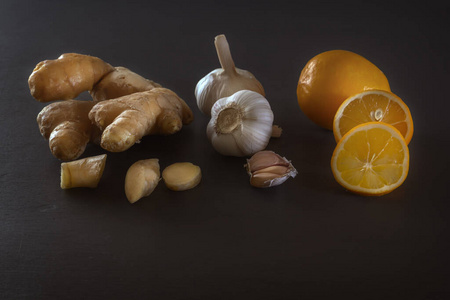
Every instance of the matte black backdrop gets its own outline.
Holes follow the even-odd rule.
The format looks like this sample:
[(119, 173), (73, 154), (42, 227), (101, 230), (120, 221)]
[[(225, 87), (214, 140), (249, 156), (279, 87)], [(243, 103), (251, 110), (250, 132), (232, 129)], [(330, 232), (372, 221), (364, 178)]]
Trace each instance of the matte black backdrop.
[[(449, 7), (423, 8), (369, 5), (349, 6), (344, 4), (320, 5), (247, 2), (235, 3), (176, 1), (24, 1), (2, 0), (0, 4), (0, 138), (0, 299), (256, 299), (332, 299), (345, 296), (349, 299), (449, 299), (449, 239), (448, 222), (449, 146)], [(109, 154), (104, 175), (97, 189), (61, 190), (59, 186), (60, 162), (51, 155), (46, 141), (40, 136), (35, 117), (44, 106), (30, 96), (27, 84), (28, 75), (40, 60), (56, 58), (64, 52), (75, 52), (97, 56), (116, 66), (124, 66), (177, 92), (193, 109), (196, 120), (176, 135), (165, 137), (147, 137), (127, 152)], [(306, 118), (297, 105), (296, 86), (301, 69), (315, 54), (332, 49), (346, 49), (361, 54), (377, 65), (388, 77), (393, 91), (409, 105), (414, 119), (415, 131), (410, 147), (411, 160), (409, 176), (400, 188), (383, 197), (360, 197), (347, 192), (334, 181), (329, 164), (335, 144), (332, 133), (321, 129)], [(224, 33), (227, 37), (237, 66), (249, 70), (262, 82), (275, 114), (275, 122), (285, 129), (282, 138), (271, 141), (268, 147), (291, 160), (299, 172), (298, 176), (275, 188), (264, 190), (251, 188), (243, 166), (246, 159), (222, 157), (213, 150), (204, 133), (208, 119), (198, 111), (193, 93), (197, 81), (219, 65), (213, 44), (214, 36)], [(151, 196), (131, 205), (126, 200), (123, 187), (126, 170), (135, 160), (158, 157), (162, 168), (177, 161), (190, 161), (202, 167), (203, 181), (194, 190), (172, 193), (161, 183)], [(99, 147), (89, 146), (83, 157), (104, 153)]]

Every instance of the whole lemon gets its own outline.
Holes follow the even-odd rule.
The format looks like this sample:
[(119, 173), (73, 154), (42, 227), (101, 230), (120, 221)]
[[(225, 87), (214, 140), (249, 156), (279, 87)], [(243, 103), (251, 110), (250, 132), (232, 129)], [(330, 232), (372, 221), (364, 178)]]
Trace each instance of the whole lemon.
[(341, 103), (349, 97), (366, 90), (375, 89), (390, 91), (390, 87), (387, 79), (382, 71), (367, 59), (353, 52), (342, 50), (331, 50), (319, 54), (309, 60), (301, 72), (297, 88), (297, 97), (299, 106), (306, 116), (318, 125), (327, 129), (332, 130), (334, 116)]

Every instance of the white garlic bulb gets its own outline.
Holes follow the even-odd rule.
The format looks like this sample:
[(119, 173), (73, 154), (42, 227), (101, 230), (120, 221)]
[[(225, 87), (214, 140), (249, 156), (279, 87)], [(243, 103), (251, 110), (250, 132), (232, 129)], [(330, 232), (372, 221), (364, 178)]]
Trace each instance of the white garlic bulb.
[(211, 119), (207, 127), (207, 135), (215, 150), (223, 155), (240, 157), (245, 156), (249, 156), (257, 152), (265, 149), (271, 137), (274, 116), (269, 103), (265, 97), (260, 94), (253, 91), (245, 90), (235, 92), (232, 96), (219, 99), (213, 106), (211, 110)]
[(255, 78), (253, 74), (248, 71), (236, 68), (230, 52), (229, 46), (227, 41), (225, 35), (220, 35), (215, 37), (215, 45), (219, 60), (222, 68), (215, 69), (200, 80), (197, 84), (195, 90), (195, 95), (199, 109), (207, 116), (211, 116), (211, 108), (218, 99), (232, 95), (236, 92), (242, 90), (251, 90), (265, 96), (264, 90), (260, 82)]

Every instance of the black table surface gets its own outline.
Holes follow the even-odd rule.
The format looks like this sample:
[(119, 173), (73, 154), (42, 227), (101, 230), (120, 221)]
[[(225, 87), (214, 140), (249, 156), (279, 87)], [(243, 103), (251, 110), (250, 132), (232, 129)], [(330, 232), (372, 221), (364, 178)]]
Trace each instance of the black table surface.
[[(0, 146), (0, 299), (335, 299), (449, 299), (450, 266), (449, 261), (449, 124), (449, 8), (383, 7), (374, 4), (350, 6), (341, 3), (330, 6), (301, 3), (264, 2), (116, 1), (23, 1), (5, 0), (0, 2)], [(115, 66), (124, 66), (173, 90), (188, 103), (195, 115), (195, 121), (173, 136), (148, 136), (124, 153), (109, 153), (104, 174), (97, 189), (82, 188), (65, 190), (60, 189), (60, 162), (49, 151), (48, 144), (39, 133), (35, 117), (45, 105), (32, 98), (26, 81), (36, 63), (68, 52), (95, 55)], [(415, 131), (410, 145), (410, 172), (403, 186), (382, 197), (363, 197), (347, 192), (333, 178), (329, 162), (336, 144), (332, 132), (320, 128), (310, 121), (297, 106), (296, 91), (298, 77), (306, 62), (318, 53), (334, 49), (351, 50), (369, 59), (385, 73), (393, 91), (407, 103), (414, 119)], [(224, 157), (215, 152), (206, 136), (207, 117), (200, 113), (194, 95), (195, 86), (202, 77), (219, 66), (213, 41), (218, 34), (226, 34), (237, 67), (251, 71), (263, 85), (275, 116), (275, 122), (283, 128), (282, 138), (270, 140), (268, 148), (291, 160), (299, 174), (276, 188), (253, 189), (243, 166), (246, 158)], [(161, 182), (152, 194), (132, 205), (125, 198), (124, 180), (127, 169), (136, 160), (158, 157), (162, 168), (175, 162), (188, 161), (201, 166), (203, 176), (200, 185), (188, 192), (172, 192)], [(106, 153), (98, 146), (90, 145), (82, 157)]]

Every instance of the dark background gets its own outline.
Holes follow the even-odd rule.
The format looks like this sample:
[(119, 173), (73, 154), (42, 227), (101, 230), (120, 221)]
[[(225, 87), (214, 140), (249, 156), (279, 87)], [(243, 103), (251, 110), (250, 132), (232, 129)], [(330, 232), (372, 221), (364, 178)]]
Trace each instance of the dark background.
[[(449, 124), (449, 6), (433, 8), (368, 5), (285, 3), (278, 1), (267, 4), (256, 1), (243, 2), (143, 1), (24, 1), (2, 0), (0, 4), (0, 199), (0, 299), (336, 299), (449, 299), (450, 264), (449, 259)], [(126, 152), (108, 154), (107, 165), (98, 188), (63, 190), (59, 187), (60, 163), (49, 151), (47, 142), (41, 137), (35, 119), (45, 104), (35, 101), (28, 91), (27, 78), (40, 60), (53, 59), (66, 52), (75, 52), (97, 56), (115, 66), (124, 66), (177, 92), (194, 111), (195, 121), (176, 135), (165, 137), (149, 136)], [(321, 129), (306, 118), (297, 105), (296, 88), (301, 69), (316, 54), (333, 49), (351, 50), (367, 58), (379, 67), (389, 79), (392, 90), (408, 104), (414, 120), (415, 132), (410, 145), (410, 172), (404, 184), (390, 194), (380, 197), (362, 197), (349, 193), (335, 182), (329, 164), (335, 144), (332, 132)], [(275, 188), (261, 190), (250, 187), (244, 167), (245, 159), (224, 157), (214, 151), (205, 134), (207, 119), (197, 108), (194, 96), (195, 84), (206, 74), (219, 66), (213, 42), (215, 36), (224, 33), (227, 37), (236, 65), (253, 73), (264, 86), (275, 115), (275, 122), (284, 129), (282, 137), (271, 141), (268, 148), (291, 160), (299, 172), (298, 176)], [(161, 182), (151, 196), (131, 205), (126, 199), (123, 186), (126, 169), (138, 159), (160, 158), (161, 168), (178, 161), (190, 161), (202, 167), (203, 180), (195, 189), (183, 192), (171, 192)], [(82, 157), (105, 153), (100, 147), (90, 145)]]

